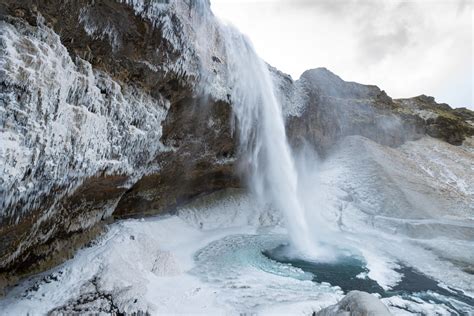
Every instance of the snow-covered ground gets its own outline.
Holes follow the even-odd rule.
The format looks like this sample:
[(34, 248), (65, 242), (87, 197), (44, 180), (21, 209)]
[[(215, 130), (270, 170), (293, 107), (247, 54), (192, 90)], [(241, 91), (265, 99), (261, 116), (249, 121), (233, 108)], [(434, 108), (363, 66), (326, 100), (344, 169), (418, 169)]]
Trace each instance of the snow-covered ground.
[[(268, 259), (261, 253), (287, 242), (286, 230), (282, 228), (282, 218), (268, 206), (260, 206), (242, 191), (231, 190), (210, 195), (183, 207), (173, 216), (121, 221), (109, 226), (108, 231), (90, 246), (79, 251), (75, 257), (57, 268), (23, 282), (13, 288), (0, 301), (1, 314), (13, 315), (79, 312), (101, 312), (105, 314), (120, 310), (127, 313), (141, 311), (159, 315), (182, 314), (237, 314), (241, 313), (309, 315), (340, 300), (344, 294), (338, 286), (311, 281), (311, 275), (297, 268)], [(368, 270), (362, 277), (373, 279), (387, 291), (403, 278), (400, 265), (412, 267), (435, 280), (446, 289), (453, 288), (472, 298), (474, 291), (473, 259), (474, 254), (473, 193), (474, 165), (473, 153), (468, 148), (456, 147), (430, 138), (408, 143), (397, 149), (386, 148), (361, 137), (349, 137), (330, 158), (311, 167), (314, 173), (309, 173), (304, 185), (312, 190), (301, 190), (301, 194), (312, 194), (314, 213), (314, 232), (328, 248), (338, 249), (342, 248), (364, 259)], [(474, 307), (447, 297), (440, 297), (437, 301), (422, 299), (422, 295), (409, 297), (397, 295), (381, 299), (394, 315), (452, 315), (454, 307), (468, 314), (474, 312)]]
[[(245, 239), (259, 235), (257, 227), (247, 226), (220, 228), (205, 232), (193, 227), (177, 216), (143, 220), (127, 220), (110, 226), (110, 230), (92, 246), (79, 251), (75, 258), (55, 269), (15, 287), (0, 303), (0, 308), (5, 315), (45, 314), (58, 307), (57, 313), (80, 311), (110, 312), (117, 308), (128, 313), (146, 310), (152, 314), (222, 314), (271, 307), (275, 304), (308, 301), (304, 308), (309, 311), (335, 303), (342, 295), (341, 291), (328, 285), (320, 286), (306, 279), (301, 280), (286, 275), (301, 277), (305, 275), (303, 271), (270, 261), (262, 256), (261, 265), (268, 264), (270, 272), (261, 269), (257, 262), (249, 262), (255, 259), (254, 254), (242, 257), (242, 262), (226, 262), (237, 249), (258, 253), (260, 248), (266, 243), (276, 247), (281, 241), (282, 235), (267, 233), (265, 238), (257, 238), (254, 245), (248, 244)], [(194, 259), (195, 253), (214, 242), (214, 251), (201, 253), (197, 263)], [(279, 275), (272, 271), (282, 270)], [(251, 289), (248, 296), (245, 289)]]

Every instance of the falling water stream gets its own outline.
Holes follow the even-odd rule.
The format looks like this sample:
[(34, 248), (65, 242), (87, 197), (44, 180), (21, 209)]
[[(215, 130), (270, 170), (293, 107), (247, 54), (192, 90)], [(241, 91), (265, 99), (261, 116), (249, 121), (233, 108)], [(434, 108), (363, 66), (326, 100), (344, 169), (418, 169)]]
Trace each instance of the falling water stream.
[(225, 38), (225, 47), (230, 78), (233, 89), (232, 99), (234, 112), (240, 140), (240, 148), (246, 155), (245, 168), (248, 175), (248, 181), (251, 189), (262, 202), (270, 203), (284, 215), (291, 243), (301, 255), (315, 257), (318, 253), (318, 246), (309, 227), (303, 204), (298, 195), (298, 177), (292, 152), (287, 140), (281, 106), (278, 102), (272, 80), (267, 66), (257, 55), (248, 39), (230, 26), (223, 30)]

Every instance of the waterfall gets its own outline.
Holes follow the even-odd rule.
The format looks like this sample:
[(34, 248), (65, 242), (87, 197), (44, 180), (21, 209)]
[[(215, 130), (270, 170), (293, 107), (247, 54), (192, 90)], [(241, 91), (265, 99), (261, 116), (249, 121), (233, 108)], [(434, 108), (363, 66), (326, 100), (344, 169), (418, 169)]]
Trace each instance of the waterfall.
[(250, 42), (247, 38), (232, 27), (228, 26), (222, 29), (224, 39), (229, 79), (232, 90), (231, 96), (239, 139), (240, 148), (244, 156), (244, 166), (250, 188), (260, 201), (271, 204), (284, 215), (291, 243), (300, 255), (315, 257), (318, 253), (318, 247), (308, 223), (306, 213), (298, 193), (298, 176), (292, 152), (287, 140), (282, 110), (275, 93), (275, 89), (267, 66), (263, 60), (259, 58)]
[[(298, 173), (292, 151), (287, 140), (283, 115), (268, 66), (256, 53), (250, 41), (241, 33), (231, 25), (224, 24), (214, 17), (209, 8), (207, 0), (198, 0), (191, 15), (193, 28), (196, 33), (198, 51), (202, 64), (201, 76), (205, 87), (212, 86), (213, 80), (225, 80), (224, 85), (230, 89), (230, 95), (234, 116), (234, 126), (237, 130), (240, 154), (242, 161), (241, 167), (249, 188), (261, 204), (270, 204), (284, 215), (285, 223), (295, 255), (316, 258), (323, 257), (322, 249), (315, 237), (317, 227), (310, 227), (310, 222), (320, 227), (311, 212), (315, 210), (308, 201), (303, 201), (305, 194), (301, 194), (301, 184), (298, 180)], [(212, 58), (212, 52), (218, 52), (223, 58), (224, 74), (215, 76), (208, 73), (210, 67), (208, 63)]]

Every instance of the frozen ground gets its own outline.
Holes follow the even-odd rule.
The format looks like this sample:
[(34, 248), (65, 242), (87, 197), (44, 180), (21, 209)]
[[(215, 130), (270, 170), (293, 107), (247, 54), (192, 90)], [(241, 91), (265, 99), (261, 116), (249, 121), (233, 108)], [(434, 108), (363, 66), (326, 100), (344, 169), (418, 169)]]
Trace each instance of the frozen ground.
[[(277, 245), (281, 240), (281, 235), (267, 235), (251, 246), (242, 241), (258, 232), (255, 227), (226, 228), (203, 232), (191, 226), (177, 216), (142, 221), (138, 220), (129, 220), (112, 225), (108, 233), (93, 246), (80, 251), (74, 259), (40, 277), (28, 281), (13, 289), (6, 298), (1, 301), (0, 306), (5, 315), (44, 314), (59, 307), (56, 312), (78, 311), (113, 312), (115, 307), (126, 312), (147, 311), (153, 314), (217, 314), (258, 309), (277, 303), (286, 304), (293, 302), (308, 301), (309, 307), (303, 306), (308, 310), (335, 303), (342, 293), (337, 289), (327, 285), (319, 286), (304, 278), (303, 271), (260, 258), (262, 265), (268, 264), (269, 273), (260, 267), (256, 254), (266, 244)], [(242, 262), (227, 262), (235, 249), (252, 254), (243, 253)], [(202, 251), (197, 264), (193, 259), (194, 254), (200, 249), (214, 242), (214, 251)], [(242, 289), (251, 289), (248, 296)]]
[[(344, 294), (337, 284), (322, 284), (311, 281), (311, 275), (303, 270), (268, 259), (262, 252), (287, 242), (286, 232), (281, 227), (281, 217), (268, 206), (261, 206), (240, 191), (227, 191), (208, 196), (181, 209), (176, 216), (122, 221), (110, 226), (108, 232), (89, 247), (80, 250), (73, 259), (52, 270), (23, 282), (13, 288), (0, 301), (0, 310), (6, 315), (64, 314), (70, 312), (98, 312), (102, 313), (147, 311), (152, 314), (237, 314), (247, 312), (272, 315), (283, 314), (309, 315), (340, 300)], [(402, 265), (414, 268), (435, 280), (442, 287), (472, 299), (474, 291), (473, 258), (474, 254), (473, 201), (472, 181), (474, 177), (473, 154), (468, 148), (456, 147), (428, 138), (407, 144), (397, 149), (386, 148), (361, 137), (352, 137), (345, 140), (326, 162), (305, 165), (313, 172), (306, 172), (305, 187), (312, 190), (301, 190), (300, 194), (311, 194), (314, 211), (314, 235), (321, 237), (325, 247), (359, 256), (366, 264), (367, 271), (358, 277), (374, 279), (385, 291), (394, 288), (403, 278)], [(434, 293), (388, 296), (381, 300), (394, 315), (452, 315), (458, 313), (473, 314), (474, 307), (468, 303)]]

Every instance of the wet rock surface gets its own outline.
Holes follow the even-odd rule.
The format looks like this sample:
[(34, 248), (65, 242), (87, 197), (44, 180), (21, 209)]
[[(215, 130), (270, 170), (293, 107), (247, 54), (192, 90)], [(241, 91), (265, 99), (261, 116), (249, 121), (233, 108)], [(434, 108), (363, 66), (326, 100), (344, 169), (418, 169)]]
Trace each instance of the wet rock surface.
[[(197, 23), (211, 29), (208, 41), (213, 44), (218, 42), (218, 31), (214, 28), (208, 2), (94, 1), (57, 1), (5, 0), (0, 3), (0, 160), (0, 288), (13, 282), (20, 276), (43, 270), (72, 255), (76, 249), (101, 232), (104, 223), (111, 218), (138, 217), (172, 211), (190, 199), (222, 189), (241, 187), (237, 169), (238, 153), (233, 129), (231, 91), (225, 82), (225, 56), (219, 46), (202, 49), (195, 45)], [(346, 82), (323, 68), (307, 71), (296, 81), (272, 68), (286, 118), (288, 135), (295, 148), (308, 141), (324, 156), (338, 140), (349, 135), (362, 135), (383, 145), (396, 146), (426, 134), (460, 146), (466, 136), (474, 135), (473, 112), (464, 108), (454, 110), (427, 97), (393, 100), (377, 87)]]

